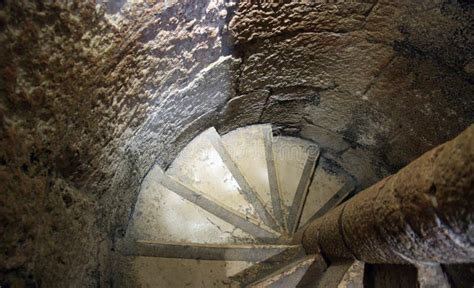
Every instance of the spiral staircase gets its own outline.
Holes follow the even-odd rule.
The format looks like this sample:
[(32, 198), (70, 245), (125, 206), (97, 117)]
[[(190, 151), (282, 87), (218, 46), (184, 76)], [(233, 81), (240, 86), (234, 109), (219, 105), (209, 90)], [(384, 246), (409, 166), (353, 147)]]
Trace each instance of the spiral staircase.
[(334, 163), (322, 156), (316, 143), (293, 137), (276, 135), (269, 123), (240, 128), (221, 136), (213, 127), (200, 134), (185, 147), (166, 171), (156, 165), (144, 179), (134, 212), (124, 240), (120, 247), (122, 253), (132, 259), (134, 276), (139, 286), (147, 287), (363, 287), (364, 264), (357, 261), (333, 263), (328, 268), (320, 255), (306, 255), (298, 240), (298, 235), (310, 221), (322, 215), (345, 199), (355, 188), (355, 179)]

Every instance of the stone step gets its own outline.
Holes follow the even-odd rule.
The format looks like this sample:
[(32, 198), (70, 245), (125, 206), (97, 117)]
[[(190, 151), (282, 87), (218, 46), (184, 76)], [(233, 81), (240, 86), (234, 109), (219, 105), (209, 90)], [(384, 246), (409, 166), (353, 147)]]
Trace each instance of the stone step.
[[(273, 196), (271, 192), (271, 182), (270, 171), (275, 167), (268, 163), (267, 153), (267, 143), (268, 133), (271, 137), (273, 127), (269, 124), (263, 124), (261, 125), (254, 125), (236, 129), (222, 136), (222, 141), (226, 149), (229, 153), (233, 161), (239, 169), (243, 176), (247, 180), (253, 192), (254, 190), (263, 202), (265, 208), (277, 222), (282, 230), (281, 221), (277, 218), (275, 213), (281, 212), (281, 207), (274, 210), (273, 203)], [(273, 183), (277, 180), (273, 178)]]
[(314, 287), (313, 286), (314, 284), (318, 282), (319, 278), (322, 277), (322, 276), (327, 269), (327, 264), (328, 264), (325, 260), (322, 255), (314, 255), (315, 259), (299, 282), (295, 287), (302, 288)]
[(240, 188), (240, 192), (244, 195), (248, 202), (252, 204), (255, 209), (257, 213), (265, 224), (275, 230), (279, 230), (280, 228), (277, 223), (269, 212), (265, 207), (265, 203), (258, 193), (255, 192), (250, 185), (247, 179), (245, 178), (243, 173), (234, 161), (231, 155), (225, 146), (220, 136), (214, 128), (211, 128), (206, 131), (205, 135), (212, 144), (214, 148), (219, 154), (222, 160), (233, 176)]
[[(304, 222), (301, 222), (293, 238), (294, 240), (301, 239), (303, 233), (310, 223), (323, 215), (333, 208), (337, 206), (345, 200), (354, 190), (356, 186), (355, 181), (352, 177), (348, 175), (344, 178), (346, 182), (342, 186), (337, 192), (333, 194), (331, 198), (328, 199), (325, 203), (320, 206), (316, 211), (311, 217), (306, 217), (309, 219), (304, 219)], [(315, 206), (310, 200), (305, 207), (305, 209), (310, 207)]]
[(200, 260), (193, 259), (175, 258), (145, 257), (139, 256), (129, 256), (124, 259), (125, 264), (122, 270), (120, 276), (124, 279), (115, 286), (120, 287), (159, 287), (168, 288), (181, 287), (230, 288), (238, 288), (240, 284), (232, 280), (227, 277), (247, 268), (253, 264), (252, 262), (238, 261)]
[(132, 241), (143, 239), (165, 242), (179, 242), (213, 244), (251, 244), (260, 242), (257, 238), (233, 225), (223, 220), (161, 185), (157, 180), (163, 172), (160, 167), (156, 166), (150, 170), (141, 185), (141, 190), (134, 208), (133, 214), (127, 229), (126, 238)]
[(293, 201), (288, 217), (288, 229), (291, 234), (295, 233), (298, 227), (309, 190), (309, 187), (312, 181), (317, 162), (320, 155), (320, 151), (318, 147), (314, 144), (310, 144), (307, 148), (307, 152), (308, 154), (303, 170)]
[(302, 214), (304, 205), (320, 153), (319, 147), (312, 142), (292, 137), (280, 136), (275, 138), (272, 145), (278, 183), (282, 206), (284, 207), (287, 231), (292, 235), (297, 230), (299, 221)]
[(269, 275), (263, 279), (253, 283), (247, 287), (264, 288), (279, 288), (296, 287), (303, 277), (308, 269), (312, 264), (317, 256), (311, 255), (298, 260), (293, 262), (286, 266)]
[(170, 176), (161, 173), (156, 180), (162, 185), (185, 199), (207, 211), (212, 214), (263, 241), (270, 241), (281, 236), (281, 234), (257, 222), (250, 218), (248, 218), (244, 215), (227, 207), (223, 204), (215, 201), (196, 191), (190, 187), (182, 183)]
[(317, 273), (307, 274), (301, 281), (297, 287), (306, 288), (337, 288), (340, 284), (348, 271), (354, 263), (351, 259), (346, 261), (336, 262), (331, 264), (325, 271), (321, 273)]
[(244, 287), (252, 283), (257, 282), (263, 279), (267, 276), (277, 271), (292, 262), (302, 258), (306, 255), (304, 250), (301, 245), (294, 245), (280, 253), (275, 255), (272, 257), (258, 263), (230, 277), (231, 279), (236, 281), (240, 283)]
[(301, 245), (264, 245), (258, 244), (236, 245), (224, 244), (218, 245), (187, 243), (173, 243), (140, 240), (121, 246), (121, 253), (127, 256), (143, 256), (150, 257), (173, 258), (212, 260), (256, 262), (267, 261), (276, 255), (289, 251), (301, 250)]
[[(222, 204), (260, 223), (264, 223), (258, 212), (254, 206), (240, 190), (241, 190), (234, 176), (234, 172), (228, 169), (228, 164), (224, 162), (221, 156), (222, 153), (218, 153), (209, 139), (213, 135), (217, 132), (212, 128), (205, 131), (193, 139), (179, 154), (167, 170), (166, 174), (173, 177), (181, 182), (197, 191), (201, 194)], [(221, 138), (218, 134), (216, 138)]]
[[(439, 288), (450, 288), (451, 286), (448, 279), (447, 275), (444, 273), (443, 269), (440, 264), (436, 264), (431, 263), (431, 264), (416, 264), (417, 270), (417, 275), (419, 287), (422, 288), (438, 287)], [(355, 287), (358, 288), (360, 287)]]
[(278, 222), (280, 226), (286, 230), (287, 225), (282, 206), (283, 204), (280, 189), (278, 183), (278, 179), (273, 148), (273, 141), (274, 143), (272, 124), (268, 124), (264, 126), (264, 135), (265, 155), (267, 167), (267, 172), (269, 183), (269, 187), (271, 196), (273, 216)]
[(342, 169), (337, 167), (331, 167), (332, 175), (324, 170), (327, 165), (325, 158), (321, 158), (313, 180), (313, 184), (310, 187), (304, 211), (299, 224), (298, 230), (304, 230), (305, 227), (314, 220), (322, 216), (330, 210), (344, 201), (356, 188), (356, 183), (353, 177)]

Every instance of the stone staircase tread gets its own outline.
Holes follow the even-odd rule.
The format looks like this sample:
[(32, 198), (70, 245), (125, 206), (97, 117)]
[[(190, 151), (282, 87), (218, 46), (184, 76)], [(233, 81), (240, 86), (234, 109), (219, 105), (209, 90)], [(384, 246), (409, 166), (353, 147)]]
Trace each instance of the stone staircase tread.
[(272, 128), (271, 124), (267, 124), (264, 129), (265, 129), (264, 135), (265, 151), (265, 155), (267, 164), (270, 193), (272, 202), (273, 214), (276, 220), (279, 222), (280, 226), (286, 229), (286, 225), (284, 215), (282, 208), (282, 199), (278, 183), (278, 179), (273, 149), (273, 141)]
[(222, 141), (225, 147), (231, 156), (236, 165), (247, 181), (251, 188), (259, 197), (263, 201), (265, 208), (272, 216), (276, 220), (273, 209), (270, 188), (266, 155), (265, 138), (269, 125), (259, 124), (236, 129), (221, 136)]
[[(347, 287), (354, 288), (363, 288), (364, 286), (365, 263), (360, 261), (354, 261), (354, 262), (346, 272), (337, 287), (338, 288), (343, 288)], [(432, 287), (436, 287), (436, 284), (432, 286)], [(446, 288), (450, 286), (445, 286)]]
[(304, 230), (311, 222), (327, 213), (328, 211), (342, 203), (345, 198), (352, 192), (353, 192), (356, 186), (355, 181), (351, 176), (346, 177), (346, 181), (342, 187), (338, 191), (308, 220), (302, 225), (297, 230)]
[(264, 201), (260, 197), (251, 187), (248, 182), (239, 168), (233, 160), (230, 154), (222, 141), (221, 137), (215, 129), (216, 128), (211, 128), (207, 130), (206, 136), (212, 144), (215, 149), (219, 154), (225, 164), (232, 174), (234, 178), (240, 187), (243, 194), (249, 203), (251, 203), (262, 220), (265, 224), (275, 230), (279, 230), (280, 228), (269, 212), (265, 207)]
[(252, 218), (259, 222), (263, 222), (253, 205), (242, 193), (236, 180), (219, 153), (208, 138), (208, 134), (215, 133), (215, 129), (208, 129), (193, 139), (178, 155), (171, 165), (166, 171), (167, 175), (171, 176), (209, 198), (213, 199), (242, 214), (249, 218)]
[(276, 173), (277, 183), (284, 220), (285, 226), (285, 230), (291, 232), (289, 229), (289, 216), (300, 181), (304, 171), (304, 167), (307, 161), (308, 154), (305, 148), (312, 144), (312, 142), (298, 138), (286, 136), (272, 136), (272, 149)]
[[(342, 196), (346, 197), (346, 194), (342, 193), (341, 188), (345, 185), (347, 186), (348, 181), (353, 182), (353, 178), (336, 163), (322, 156), (318, 160), (317, 168), (315, 169), (313, 179), (308, 192), (297, 230), (304, 225), (322, 208), (324, 208), (324, 204), (337, 194), (339, 194), (335, 197)], [(338, 200), (331, 206), (328, 207), (331, 208), (338, 204), (339, 204)], [(324, 214), (327, 210), (323, 209), (320, 213), (324, 211)], [(352, 189), (348, 189), (350, 194)]]
[(301, 245), (294, 245), (280, 253), (275, 255), (270, 258), (260, 262), (230, 277), (233, 280), (239, 282), (241, 286), (245, 286), (263, 279), (269, 275), (288, 265), (290, 263), (299, 259), (300, 259), (306, 255), (305, 251)]
[(291, 287), (296, 287), (299, 282), (316, 258), (317, 256), (313, 255), (309, 255), (302, 258), (287, 265), (283, 267), (259, 281), (253, 283), (248, 286), (249, 287), (261, 288), (266, 287), (278, 288)]
[(159, 179), (156, 179), (161, 185), (177, 194), (183, 198), (198, 206), (212, 214), (250, 234), (263, 241), (281, 236), (278, 232), (271, 229), (243, 215), (238, 212), (231, 209), (222, 204), (215, 201), (198, 192), (170, 176), (161, 173)]
[(143, 256), (150, 257), (173, 258), (212, 260), (235, 261), (260, 262), (270, 258), (289, 249), (292, 250), (300, 248), (300, 245), (277, 245), (255, 244), (233, 245), (235, 244), (218, 244), (184, 243), (162, 242), (142, 240), (137, 241), (120, 246), (120, 251), (127, 256)]
[(319, 149), (314, 143), (314, 146), (308, 146), (308, 157), (305, 163), (301, 177), (299, 181), (298, 185), (289, 214), (288, 219), (288, 228), (290, 233), (293, 234), (295, 233), (298, 227), (301, 216), (307, 195), (309, 186), (311, 183), (320, 153)]
[(125, 237), (131, 241), (142, 239), (170, 242), (182, 242), (199, 243), (228, 244), (257, 243), (262, 242), (253, 236), (237, 227), (225, 221), (163, 186), (156, 180), (160, 178), (163, 170), (156, 164), (148, 173), (142, 183), (141, 191), (136, 202), (133, 214), (128, 226)]

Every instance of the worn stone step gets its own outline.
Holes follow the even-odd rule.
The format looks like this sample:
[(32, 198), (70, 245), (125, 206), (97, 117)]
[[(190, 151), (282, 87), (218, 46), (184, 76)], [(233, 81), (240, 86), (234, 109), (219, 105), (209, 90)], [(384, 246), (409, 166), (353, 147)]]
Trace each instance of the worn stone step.
[(267, 167), (267, 173), (269, 182), (269, 186), (271, 197), (271, 201), (273, 214), (274, 218), (278, 221), (279, 225), (287, 232), (287, 228), (286, 219), (285, 219), (282, 205), (283, 205), (280, 189), (278, 183), (277, 168), (276, 170), (275, 158), (273, 150), (273, 141), (274, 143), (272, 124), (268, 124), (263, 127), (264, 131), (264, 135), (265, 155)]
[(252, 125), (234, 130), (222, 136), (222, 142), (229, 153), (233, 161), (239, 169), (243, 176), (248, 182), (252, 190), (257, 193), (259, 197), (263, 202), (265, 208), (282, 228), (281, 222), (277, 216), (282, 216), (274, 213), (281, 213), (281, 207), (274, 209), (273, 202), (273, 195), (271, 191), (272, 185), (277, 179), (271, 177), (272, 167), (274, 172), (273, 162), (269, 163), (267, 155), (272, 151), (267, 151), (268, 135), (272, 135), (272, 128), (270, 124), (263, 124), (259, 125)]
[(163, 172), (157, 164), (153, 169), (150, 170), (141, 185), (141, 190), (134, 208), (133, 214), (127, 229), (126, 238), (132, 241), (143, 239), (152, 240), (162, 242), (180, 242), (214, 244), (249, 244), (261, 242), (260, 240), (250, 234), (212, 214), (195, 204), (190, 202), (174, 192), (161, 185), (157, 180)]
[(259, 244), (235, 245), (225, 244), (217, 245), (189, 243), (173, 243), (140, 240), (121, 246), (121, 251), (124, 255), (131, 256), (140, 256), (170, 258), (197, 259), (208, 260), (241, 261), (252, 262), (269, 261), (273, 257), (285, 251), (294, 251), (302, 248), (298, 245), (265, 245)]
[[(315, 213), (311, 217), (306, 217), (301, 221), (297, 230), (293, 237), (293, 241), (300, 241), (297, 239), (301, 239), (303, 233), (310, 223), (316, 219), (322, 216), (326, 213), (333, 208), (337, 206), (341, 203), (354, 191), (356, 187), (356, 183), (353, 177), (346, 173), (340, 170), (340, 172), (345, 182), (339, 190), (330, 197), (327, 201), (322, 204), (318, 205), (313, 201), (309, 200), (304, 208), (314, 210), (313, 208), (317, 209)], [(311, 190), (308, 198), (313, 195), (310, 193), (315, 193)]]
[(246, 217), (238, 212), (227, 207), (223, 204), (209, 198), (170, 176), (160, 173), (157, 180), (162, 185), (185, 199), (225, 221), (237, 227), (263, 241), (280, 237), (281, 234), (251, 219)]
[(418, 283), (420, 288), (430, 288), (434, 287), (443, 288), (450, 288), (451, 286), (449, 282), (448, 278), (444, 272), (440, 264), (431, 263), (431, 264), (416, 264)]
[(220, 136), (214, 128), (211, 128), (206, 131), (205, 135), (212, 144), (214, 148), (219, 154), (222, 160), (230, 171), (240, 188), (241, 193), (243, 194), (249, 203), (251, 203), (262, 220), (265, 224), (275, 230), (279, 230), (280, 228), (275, 220), (269, 212), (265, 207), (265, 203), (257, 192), (254, 191), (240, 169), (234, 161), (231, 155), (225, 146)]
[(309, 273), (304, 276), (301, 280), (298, 286), (294, 286), (300, 288), (337, 288), (345, 276), (348, 271), (352, 266), (355, 262), (352, 260), (349, 260), (332, 263), (325, 271), (321, 271), (318, 273)]
[(303, 175), (305, 165), (308, 161), (308, 154), (305, 148), (313, 143), (299, 138), (283, 136), (273, 136), (272, 147), (275, 168), (279, 194), (283, 213), (284, 221), (286, 225), (286, 230), (289, 231), (289, 215), (293, 205), (300, 181)]
[(123, 280), (115, 285), (117, 287), (147, 287), (170, 288), (194, 287), (205, 288), (239, 288), (239, 283), (231, 280), (227, 276), (250, 267), (253, 262), (237, 261), (203, 260), (199, 259), (169, 258), (135, 256), (127, 256), (120, 264), (124, 267), (118, 272)]
[[(328, 167), (327, 159), (321, 158), (312, 183), (309, 189), (308, 196), (298, 228), (304, 230), (305, 227), (314, 220), (326, 214), (327, 212), (341, 203), (356, 189), (356, 183), (353, 177), (339, 167)], [(332, 169), (332, 175), (328, 171)]]
[(364, 288), (364, 278), (365, 266), (364, 262), (358, 261), (354, 261), (354, 262), (349, 268), (344, 275), (341, 281), (338, 285), (337, 288)]
[(284, 267), (290, 263), (299, 259), (300, 259), (306, 255), (304, 250), (301, 245), (294, 245), (285, 250), (280, 253), (273, 256), (252, 266), (245, 270), (230, 277), (232, 279), (240, 283), (242, 287), (244, 287), (252, 283), (257, 282), (260, 280)]
[(298, 227), (309, 190), (309, 187), (311, 183), (320, 153), (319, 147), (314, 144), (309, 144), (306, 148), (307, 158), (303, 168), (302, 174), (300, 178), (290, 211), (288, 217), (288, 229), (291, 234), (295, 233)]
[(316, 257), (315, 255), (310, 255), (298, 260), (293, 262), (286, 266), (269, 275), (263, 279), (253, 283), (247, 287), (264, 288), (281, 288), (296, 287), (303, 277), (308, 269), (314, 261)]
[[(264, 223), (258, 212), (254, 206), (242, 192), (234, 176), (234, 172), (229, 170), (227, 165), (221, 157), (222, 153), (218, 153), (209, 139), (210, 135), (215, 135), (216, 131), (212, 128), (203, 132), (192, 140), (178, 155), (166, 172), (167, 175), (171, 176), (209, 198), (225, 205), (233, 210), (238, 212), (258, 222)], [(221, 136), (217, 135), (218, 139)]]

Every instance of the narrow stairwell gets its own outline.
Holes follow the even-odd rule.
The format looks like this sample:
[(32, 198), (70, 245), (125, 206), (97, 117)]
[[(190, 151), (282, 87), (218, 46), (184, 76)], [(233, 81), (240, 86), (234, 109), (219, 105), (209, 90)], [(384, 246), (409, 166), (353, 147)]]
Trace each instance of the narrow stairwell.
[[(356, 178), (327, 158), (315, 142), (293, 137), (276, 135), (271, 123), (240, 128), (221, 136), (213, 127), (201, 133), (188, 144), (165, 171), (157, 165), (151, 169), (143, 181), (134, 212), (124, 238), (117, 245), (118, 250), (131, 264), (129, 271), (123, 271), (129, 278), (133, 278), (133, 287), (325, 287), (331, 288), (386, 287), (450, 287), (450, 282), (439, 264), (419, 262), (415, 265), (371, 264), (349, 259), (361, 259), (357, 257), (334, 257), (340, 244), (325, 240), (323, 249), (309, 249), (304, 237), (313, 226), (340, 210), (344, 206), (379, 184), (365, 190), (355, 196), (358, 185)], [(328, 239), (341, 233), (337, 227), (324, 232)], [(352, 243), (343, 243), (346, 248)], [(312, 250), (316, 254), (306, 255)]]
[(355, 180), (342, 169), (333, 165), (321, 155), (317, 143), (293, 137), (274, 135), (270, 124), (243, 127), (220, 136), (214, 128), (206, 130), (188, 144), (165, 172), (158, 166), (151, 170), (144, 181), (125, 239), (119, 246), (123, 254), (134, 259), (136, 281), (144, 286), (177, 287), (306, 287), (303, 281), (308, 270), (315, 276), (314, 269), (325, 270), (324, 260), (318, 255), (306, 255), (300, 244), (294, 244), (294, 238), (310, 222), (338, 204), (355, 189)]

